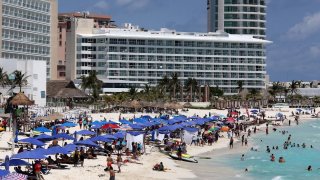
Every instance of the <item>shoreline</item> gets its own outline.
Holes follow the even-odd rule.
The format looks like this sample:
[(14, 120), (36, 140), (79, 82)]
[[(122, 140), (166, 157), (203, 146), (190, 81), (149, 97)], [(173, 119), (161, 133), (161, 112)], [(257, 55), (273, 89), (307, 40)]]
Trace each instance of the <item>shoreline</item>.
[[(139, 162), (143, 163), (143, 165), (139, 164), (131, 163), (121, 166), (121, 173), (116, 173), (116, 178), (119, 179), (155, 180), (160, 179), (197, 179), (199, 172), (194, 169), (189, 169), (191, 163), (183, 162), (174, 160), (160, 152), (156, 151), (150, 152), (150, 146), (146, 146), (146, 154), (142, 155)], [(89, 177), (91, 180), (98, 179), (105, 179), (109, 177), (109, 173), (102, 170), (106, 167), (106, 156), (98, 156), (98, 159), (92, 160), (85, 160), (84, 167), (71, 167), (74, 165), (69, 165), (70, 169), (66, 170), (51, 170), (50, 174), (44, 176), (46, 180), (64, 179), (67, 180), (76, 178), (80, 180), (87, 180)], [(229, 140), (227, 137), (226, 133), (221, 133), (225, 138), (219, 138), (219, 141), (211, 146), (205, 145), (204, 147), (198, 146), (187, 146), (187, 153), (199, 159), (199, 163), (212, 160), (216, 157), (222, 156), (224, 152), (226, 156), (229, 153), (240, 153), (241, 148), (238, 147), (241, 142), (236, 137), (234, 143), (235, 148), (231, 151), (229, 151)], [(213, 114), (226, 114), (227, 110), (214, 110), (216, 109), (209, 110), (189, 109), (189, 112), (181, 112), (182, 115), (192, 116), (197, 113), (201, 117), (210, 112)], [(105, 118), (109, 120), (118, 121), (120, 113), (102, 113), (98, 114), (92, 114), (92, 120), (101, 119)], [(152, 171), (153, 164), (163, 162), (164, 166), (170, 170), (164, 172), (156, 171)], [(225, 169), (229, 167), (220, 167), (218, 163), (216, 167), (210, 167), (216, 169), (220, 174), (216, 174), (218, 178), (222, 174), (220, 173), (226, 171), (222, 177), (227, 177), (229, 171)], [(149, 115), (154, 116), (159, 114), (137, 113), (126, 114), (121, 114), (121, 117), (129, 118), (138, 117), (141, 115)], [(1, 146), (8, 147), (7, 142), (10, 138), (8, 138), (13, 133), (7, 132), (1, 138)], [(301, 116), (300, 122), (303, 123), (304, 120), (310, 119), (318, 120), (315, 118), (311, 118), (310, 115)], [(0, 151), (0, 158), (4, 158), (6, 154), (11, 154), (11, 151)], [(267, 111), (265, 116), (273, 116), (277, 113), (276, 109), (275, 111)], [(258, 127), (262, 130), (257, 131), (257, 134), (264, 132), (265, 123)], [(290, 112), (296, 109), (290, 109), (285, 111), (284, 113), (288, 118)], [(77, 127), (69, 129), (71, 133), (79, 129), (79, 125)], [(213, 157), (210, 159), (201, 159), (201, 157), (205, 157), (207, 156)], [(245, 114), (245, 109), (238, 110), (243, 114)], [(116, 171), (118, 169), (115, 163), (113, 166)], [(249, 149), (241, 149), (246, 152)], [(252, 132), (251, 136), (255, 136)], [(191, 164), (197, 166), (199, 164)], [(11, 166), (9, 170), (13, 170)], [(249, 148), (250, 146), (250, 139), (249, 141)], [(231, 169), (233, 171), (237, 170)]]

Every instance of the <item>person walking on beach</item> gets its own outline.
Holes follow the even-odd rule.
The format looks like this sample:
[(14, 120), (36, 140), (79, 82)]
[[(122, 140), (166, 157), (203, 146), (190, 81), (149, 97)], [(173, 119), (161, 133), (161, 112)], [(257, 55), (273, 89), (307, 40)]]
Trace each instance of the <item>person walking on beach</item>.
[(76, 150), (75, 150), (73, 159), (74, 161), (74, 167), (76, 167), (79, 159), (79, 152), (77, 147), (76, 146)]
[(118, 173), (122, 172), (121, 171), (120, 166), (121, 168), (122, 159), (120, 154), (118, 154), (117, 159)]
[(289, 126), (291, 126), (291, 120), (289, 118)]
[(112, 165), (109, 170), (110, 176), (109, 180), (115, 180), (115, 170), (114, 172)]
[(231, 150), (232, 148), (233, 150), (233, 140), (234, 142), (233, 137), (231, 137), (230, 140), (229, 145)]
[(245, 146), (247, 146), (248, 142), (247, 138), (245, 138)]

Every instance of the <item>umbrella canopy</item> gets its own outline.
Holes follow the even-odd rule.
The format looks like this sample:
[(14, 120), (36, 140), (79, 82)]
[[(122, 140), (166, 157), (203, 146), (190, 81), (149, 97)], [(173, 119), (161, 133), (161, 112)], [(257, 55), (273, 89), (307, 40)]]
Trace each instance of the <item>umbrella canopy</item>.
[(46, 158), (44, 154), (39, 151), (38, 152), (34, 150), (35, 151), (25, 151), (18, 154), (13, 155), (12, 158), (13, 159), (44, 159)]
[(121, 123), (124, 124), (133, 124), (133, 123), (127, 120), (123, 119), (118, 121)]
[(35, 103), (29, 99), (24, 93), (20, 92), (21, 93), (16, 94), (10, 102), (10, 104), (15, 105), (32, 105)]
[(279, 112), (279, 113), (276, 114), (276, 117), (283, 117), (284, 115), (283, 114)]
[(296, 111), (300, 112), (304, 110), (301, 109), (300, 108), (296, 109)]
[(125, 137), (125, 132), (118, 132), (112, 135), (116, 137), (116, 138), (121, 139)]
[(27, 139), (22, 139), (18, 141), (28, 143), (39, 146), (43, 146), (46, 145), (42, 142), (36, 139), (32, 138), (25, 138)]
[(140, 126), (142, 125), (133, 124), (129, 124), (129, 126), (133, 129), (135, 129), (140, 130), (144, 128), (145, 127)]
[(47, 155), (56, 154), (69, 154), (69, 152), (66, 148), (58, 146), (54, 146), (49, 148), (48, 148), (46, 153)]
[(49, 141), (55, 139), (54, 137), (46, 134), (41, 134), (34, 139), (36, 139), (42, 141), (40, 140), (45, 141)]
[(69, 152), (75, 151), (76, 148), (80, 149), (79, 148), (79, 146), (74, 144), (69, 144), (63, 147)]
[(91, 131), (87, 130), (80, 130), (82, 131), (77, 131), (77, 134), (82, 135), (94, 135), (95, 133)]
[(116, 124), (106, 124), (104, 125), (100, 128), (105, 129), (111, 128), (112, 129), (116, 129), (120, 128), (120, 126)]
[(97, 136), (89, 139), (92, 141), (96, 141), (95, 142), (97, 141), (106, 142), (112, 142), (112, 140), (107, 138), (103, 136)]
[(227, 118), (227, 121), (230, 123), (234, 123), (235, 121), (235, 119), (231, 117)]
[(11, 172), (9, 171), (0, 169), (0, 177), (2, 177), (7, 175)]
[(75, 144), (78, 145), (82, 145), (90, 147), (99, 147), (97, 144), (88, 139), (85, 140), (76, 142)]
[(50, 132), (52, 131), (44, 127), (39, 127), (33, 130), (36, 131), (43, 133), (46, 132)]
[(102, 136), (108, 139), (114, 140), (118, 139), (118, 138), (112, 135), (106, 134), (108, 135), (104, 135)]
[(70, 122), (66, 122), (62, 124), (61, 125), (61, 126), (68, 127), (73, 127), (77, 126), (77, 124)]
[(71, 136), (65, 133), (61, 133), (54, 135), (55, 138), (60, 139), (74, 140), (74, 137)]
[[(10, 166), (27, 166), (31, 165), (31, 164), (27, 162), (20, 159), (12, 159), (8, 160), (9, 167)], [(7, 166), (5, 165), (6, 163), (7, 162), (0, 164), (0, 166)]]
[(8, 174), (1, 178), (1, 180), (27, 180), (27, 178), (28, 176), (23, 174), (15, 173), (11, 173), (9, 174)]

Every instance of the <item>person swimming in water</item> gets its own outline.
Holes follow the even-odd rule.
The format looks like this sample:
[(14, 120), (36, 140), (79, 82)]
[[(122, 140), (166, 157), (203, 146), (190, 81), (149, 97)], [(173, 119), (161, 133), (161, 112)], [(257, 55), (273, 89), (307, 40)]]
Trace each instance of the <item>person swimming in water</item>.
[(279, 157), (279, 163), (285, 163), (285, 159), (283, 157)]
[(266, 151), (268, 153), (270, 153), (270, 149), (268, 145)]
[(270, 157), (272, 159), (270, 159), (273, 163), (275, 161), (275, 157), (273, 153)]
[(312, 166), (310, 164), (307, 168), (308, 171), (312, 171)]
[(242, 154), (241, 159), (241, 161), (244, 161), (244, 154)]

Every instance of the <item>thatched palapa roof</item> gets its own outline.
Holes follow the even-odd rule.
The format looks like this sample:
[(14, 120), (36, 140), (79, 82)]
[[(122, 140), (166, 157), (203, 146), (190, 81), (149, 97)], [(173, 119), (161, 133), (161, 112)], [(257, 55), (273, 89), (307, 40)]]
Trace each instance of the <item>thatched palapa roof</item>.
[(73, 81), (58, 80), (55, 80), (47, 82), (47, 97), (56, 98), (64, 98), (62, 99), (69, 98), (87, 98), (91, 97), (81, 90), (77, 88), (73, 82)]
[(21, 93), (16, 94), (10, 102), (13, 105), (34, 105), (34, 101), (31, 101), (27, 96), (26, 97), (24, 93), (20, 92)]

